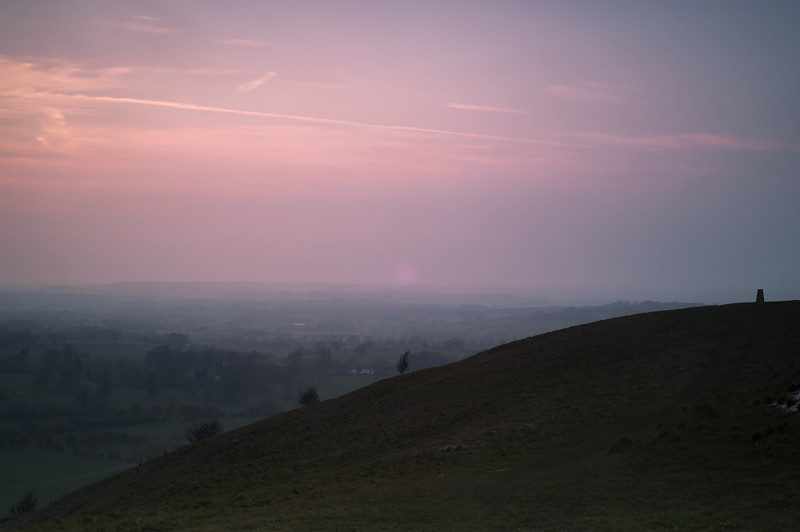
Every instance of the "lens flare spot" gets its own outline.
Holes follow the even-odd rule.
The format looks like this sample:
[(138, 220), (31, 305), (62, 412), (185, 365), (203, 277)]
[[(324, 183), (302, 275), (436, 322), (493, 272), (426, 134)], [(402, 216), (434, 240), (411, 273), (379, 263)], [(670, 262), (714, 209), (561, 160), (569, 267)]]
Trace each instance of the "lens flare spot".
[(418, 279), (418, 271), (416, 265), (410, 261), (401, 261), (394, 265), (392, 275), (394, 284), (401, 286), (409, 286), (417, 283)]

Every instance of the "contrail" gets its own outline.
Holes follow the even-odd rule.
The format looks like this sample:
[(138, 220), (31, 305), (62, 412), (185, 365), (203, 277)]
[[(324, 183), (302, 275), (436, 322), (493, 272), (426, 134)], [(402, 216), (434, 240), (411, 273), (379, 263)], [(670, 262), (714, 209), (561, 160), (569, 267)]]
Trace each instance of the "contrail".
[(74, 94), (75, 98), (86, 100), (133, 104), (201, 111), (280, 119), (324, 124), (391, 131), (401, 131), (433, 134), (475, 139), (494, 140), (517, 143), (551, 146), (568, 147), (585, 147), (584, 145), (526, 138), (464, 132), (431, 128), (397, 125), (377, 124), (347, 120), (314, 117), (257, 111), (251, 111), (170, 101), (141, 99), (124, 97), (98, 96), (93, 96), (82, 94)]

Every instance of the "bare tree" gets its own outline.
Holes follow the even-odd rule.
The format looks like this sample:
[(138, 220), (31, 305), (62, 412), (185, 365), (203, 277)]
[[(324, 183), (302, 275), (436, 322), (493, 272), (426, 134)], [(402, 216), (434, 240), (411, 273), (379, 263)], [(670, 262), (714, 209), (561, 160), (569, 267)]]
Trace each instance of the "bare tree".
[(9, 516), (14, 516), (35, 511), (38, 506), (38, 497), (35, 496), (32, 490), (28, 490), (18, 502), (10, 506), (9, 511)]
[(195, 423), (193, 426), (186, 429), (186, 436), (189, 443), (194, 443), (194, 442), (209, 438), (224, 431), (223, 430), (223, 425), (216, 419), (212, 420)]
[(298, 401), (302, 406), (308, 406), (312, 404), (319, 403), (320, 399), (318, 392), (315, 386), (310, 386), (304, 391), (299, 394)]
[(410, 351), (406, 351), (399, 359), (396, 366), (398, 371), (401, 375), (407, 371), (409, 367), (409, 359)]

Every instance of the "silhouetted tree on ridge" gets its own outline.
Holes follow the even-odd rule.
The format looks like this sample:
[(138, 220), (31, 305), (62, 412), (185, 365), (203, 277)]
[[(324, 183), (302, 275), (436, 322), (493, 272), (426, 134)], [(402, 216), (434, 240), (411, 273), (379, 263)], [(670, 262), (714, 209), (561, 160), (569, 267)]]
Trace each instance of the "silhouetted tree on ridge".
[(299, 394), (298, 401), (302, 406), (308, 406), (312, 404), (319, 403), (320, 399), (316, 386), (311, 386)]
[(401, 375), (405, 373), (408, 369), (410, 364), (409, 359), (410, 351), (406, 351), (399, 359), (396, 366), (398, 371)]

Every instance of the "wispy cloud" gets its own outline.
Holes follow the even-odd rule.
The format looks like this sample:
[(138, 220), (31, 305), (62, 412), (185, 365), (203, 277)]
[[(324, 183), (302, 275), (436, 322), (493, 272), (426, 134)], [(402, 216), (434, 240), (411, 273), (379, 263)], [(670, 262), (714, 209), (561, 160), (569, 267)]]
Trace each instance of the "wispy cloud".
[(44, 109), (44, 116), (40, 122), (41, 133), (34, 139), (47, 148), (57, 149), (64, 145), (69, 143), (70, 138), (66, 120), (64, 116), (60, 110), (55, 108)]
[(530, 114), (526, 111), (517, 109), (500, 107), (457, 103), (447, 103), (443, 106), (450, 108), (463, 110), (504, 113), (523, 114)]
[(517, 143), (552, 146), (573, 148), (586, 146), (580, 144), (528, 138), (465, 132), (412, 126), (368, 123), (348, 120), (313, 117), (307, 116), (244, 110), (192, 104), (181, 102), (106, 96), (97, 96), (82, 94), (75, 94), (70, 96), (79, 100), (141, 105), (220, 113), (224, 113), (314, 123), (400, 132), (418, 133), (476, 139), (493, 140)]
[(681, 150), (699, 148), (714, 148), (759, 151), (770, 151), (797, 150), (797, 147), (792, 147), (782, 143), (761, 139), (708, 134), (681, 134), (650, 136), (626, 136), (592, 132), (574, 134), (584, 140), (610, 145), (622, 146), (650, 150)]
[[(579, 144), (536, 138), (507, 136), (406, 125), (372, 123), (360, 121), (246, 110), (222, 106), (210, 106), (151, 98), (135, 98), (107, 95), (107, 90), (118, 91), (135, 86), (140, 68), (94, 68), (69, 62), (48, 60), (24, 61), (9, 57), (0, 56), (0, 123), (0, 144), (30, 153), (46, 148), (48, 152), (64, 152), (77, 150), (85, 146), (107, 143), (118, 133), (126, 130), (129, 137), (136, 128), (127, 130), (120, 124), (111, 131), (104, 130), (94, 118), (102, 112), (97, 105), (130, 105), (180, 109), (187, 111), (267, 118), (271, 128), (286, 122), (327, 126), (316, 130), (324, 131), (331, 128), (359, 130), (368, 137), (377, 138), (376, 132), (395, 133), (394, 137), (384, 136), (384, 140), (395, 142), (411, 141), (412, 136), (448, 139), (448, 145), (455, 139), (474, 141), (494, 141), (514, 144), (574, 148)], [(275, 73), (270, 72), (241, 85), (241, 90), (253, 90), (273, 77)], [(149, 131), (141, 137), (148, 138), (153, 134)], [(307, 132), (313, 128), (301, 128)]]
[(353, 89), (354, 85), (343, 83), (337, 83), (321, 82), (309, 81), (289, 80), (283, 82), (293, 86), (325, 90), (334, 90)]
[(195, 68), (184, 71), (184, 73), (191, 75), (223, 76), (235, 75), (242, 74), (242, 70), (229, 68), (225, 69), (215, 68)]
[(220, 44), (236, 46), (257, 47), (263, 47), (268, 46), (271, 44), (266, 42), (249, 39), (237, 38), (227, 39), (218, 41)]
[(261, 76), (260, 77), (242, 84), (235, 89), (239, 92), (247, 92), (251, 91), (255, 89), (276, 76), (275, 72), (270, 71)]
[(155, 17), (143, 15), (130, 15), (128, 19), (120, 22), (116, 21), (106, 21), (106, 23), (115, 27), (129, 31), (142, 33), (159, 34), (177, 33), (176, 29), (161, 24), (161, 20)]
[(60, 91), (81, 91), (100, 90), (117, 87), (121, 85), (123, 77), (131, 73), (132, 69), (127, 67), (101, 68), (90, 69), (78, 64), (61, 61), (49, 61), (42, 63), (33, 63), (0, 56), (0, 90), (5, 96), (26, 94), (41, 90), (56, 89)]
[(599, 83), (588, 82), (569, 85), (552, 85), (546, 89), (546, 93), (558, 99), (594, 103), (630, 103), (639, 101), (639, 96), (635, 90), (625, 87)]

